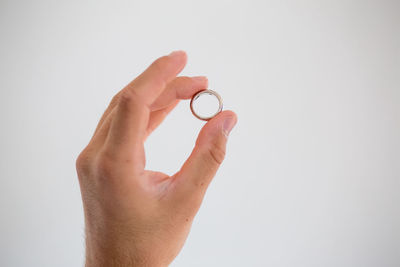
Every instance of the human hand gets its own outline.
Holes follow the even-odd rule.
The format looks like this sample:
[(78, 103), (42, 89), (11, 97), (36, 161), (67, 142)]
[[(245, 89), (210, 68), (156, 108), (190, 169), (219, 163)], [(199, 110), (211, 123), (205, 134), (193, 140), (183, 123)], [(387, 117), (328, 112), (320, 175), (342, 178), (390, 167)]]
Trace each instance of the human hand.
[(236, 114), (231, 111), (223, 111), (204, 125), (200, 132), (192, 153), (179, 171), (173, 176), (145, 169), (144, 142), (149, 134), (157, 127), (181, 99), (188, 99), (196, 92), (207, 87), (209, 81), (204, 77), (176, 77), (186, 64), (187, 56), (183, 51), (176, 51), (155, 61), (139, 76), (119, 92), (112, 100), (101, 119), (93, 136), (86, 148), (80, 154), (76, 163), (85, 214), (86, 250), (86, 266), (109, 266), (168, 266), (180, 251), (188, 235), (193, 219), (199, 208), (207, 188), (224, 158), (227, 137), (237, 120)]

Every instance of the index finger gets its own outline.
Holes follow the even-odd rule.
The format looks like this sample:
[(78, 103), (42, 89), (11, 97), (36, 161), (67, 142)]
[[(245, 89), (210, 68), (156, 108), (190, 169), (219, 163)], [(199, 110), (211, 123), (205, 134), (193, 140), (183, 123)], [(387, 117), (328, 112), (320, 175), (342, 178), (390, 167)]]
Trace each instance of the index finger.
[(127, 90), (132, 92), (144, 103), (148, 106), (152, 104), (162, 92), (165, 88), (167, 84), (175, 78), (182, 70), (185, 66), (187, 61), (187, 54), (183, 51), (175, 51), (170, 54), (159, 58), (155, 61), (140, 75), (129, 84), (128, 84), (124, 90)]
[(170, 55), (161, 57), (155, 61), (138, 77), (124, 88), (118, 100), (114, 116), (111, 123), (106, 145), (108, 149), (121, 156), (130, 158), (134, 157), (143, 151), (143, 143), (148, 123), (150, 111), (149, 107), (152, 103), (162, 92), (165, 88), (166, 84), (176, 77), (176, 76), (185, 66), (187, 59), (186, 53), (182, 51), (174, 51)]

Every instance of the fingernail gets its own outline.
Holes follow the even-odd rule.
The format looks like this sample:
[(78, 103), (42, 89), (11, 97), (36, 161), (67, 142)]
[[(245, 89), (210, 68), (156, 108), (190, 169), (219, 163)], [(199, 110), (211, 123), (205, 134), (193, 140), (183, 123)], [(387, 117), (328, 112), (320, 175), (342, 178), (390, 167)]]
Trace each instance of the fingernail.
[(170, 57), (176, 57), (181, 55), (185, 53), (183, 50), (176, 50), (178, 51), (174, 51), (169, 54)]
[(196, 76), (192, 77), (192, 80), (196, 82), (208, 82), (208, 81), (207, 77), (203, 76)]
[(235, 125), (237, 121), (237, 119), (235, 117), (231, 116), (226, 118), (225, 119), (223, 123), (223, 132), (227, 138), (229, 134)]

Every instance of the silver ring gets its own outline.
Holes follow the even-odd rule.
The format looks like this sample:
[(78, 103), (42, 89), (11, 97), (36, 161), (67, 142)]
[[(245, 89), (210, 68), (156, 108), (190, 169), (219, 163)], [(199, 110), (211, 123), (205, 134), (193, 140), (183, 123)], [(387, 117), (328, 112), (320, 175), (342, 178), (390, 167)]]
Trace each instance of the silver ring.
[[(221, 97), (219, 94), (212, 90), (205, 89), (196, 93), (192, 98), (190, 102), (190, 108), (193, 115), (197, 118), (201, 120), (207, 121), (211, 119), (221, 112), (223, 108), (223, 102)], [(217, 112), (211, 116), (207, 117), (204, 117), (199, 115), (194, 111), (193, 106), (194, 101), (199, 98), (199, 97), (204, 94), (212, 95), (216, 97), (219, 103), (219, 106)]]

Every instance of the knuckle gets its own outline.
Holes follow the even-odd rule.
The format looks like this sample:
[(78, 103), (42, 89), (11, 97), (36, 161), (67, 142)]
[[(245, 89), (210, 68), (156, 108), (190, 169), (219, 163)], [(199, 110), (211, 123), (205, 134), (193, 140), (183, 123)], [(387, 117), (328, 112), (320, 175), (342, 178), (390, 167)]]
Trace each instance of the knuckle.
[(113, 106), (117, 104), (121, 96), (122, 92), (120, 92), (115, 95), (113, 97), (110, 103), (110, 106)]
[(82, 178), (83, 177), (90, 172), (91, 166), (91, 157), (87, 150), (87, 148), (85, 148), (78, 156), (75, 163), (77, 172), (78, 174), (78, 178)]
[(104, 149), (97, 151), (91, 151), (86, 148), (86, 149), (81, 152), (76, 161), (76, 166), (78, 175), (78, 179), (85, 185), (91, 187), (91, 186), (110, 185), (110, 181), (112, 181), (122, 173), (118, 170), (121, 168), (117, 167), (118, 160), (115, 155)]
[(209, 149), (208, 148), (209, 157), (213, 162), (219, 165), (222, 164), (223, 161), (225, 157), (225, 148), (222, 144), (218, 143), (213, 143)]
[(99, 153), (96, 159), (94, 166), (96, 172), (96, 176), (99, 177), (112, 177), (114, 174), (114, 161), (112, 157), (106, 152), (101, 152), (103, 153)]
[(146, 105), (145, 103), (137, 92), (133, 90), (127, 90), (123, 92), (122, 92), (120, 97), (118, 101), (118, 108), (124, 112), (133, 113), (137, 113), (143, 111), (143, 109)]
[(137, 101), (138, 99), (138, 97), (134, 90), (126, 90), (122, 92), (118, 100), (119, 105), (127, 106), (131, 105)]

